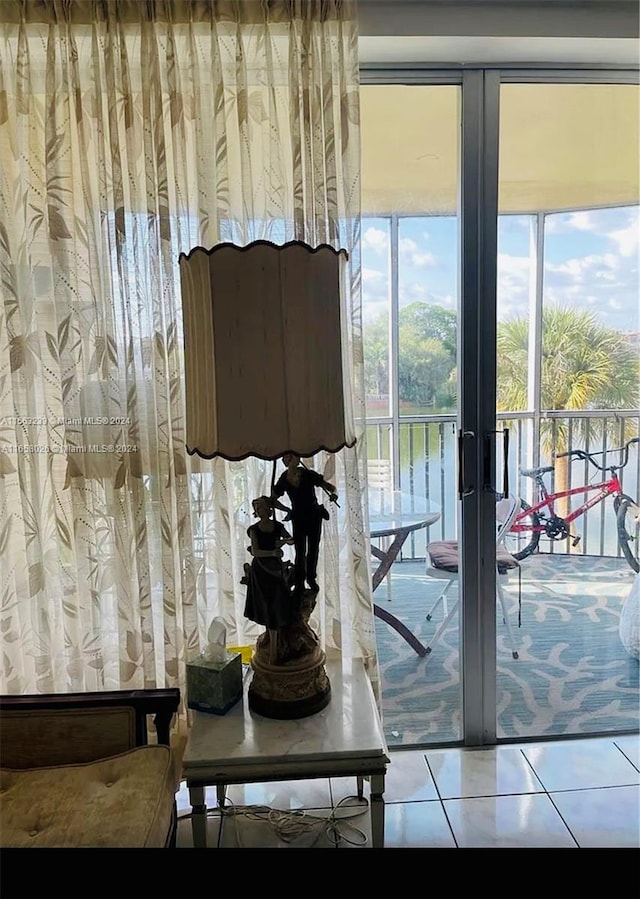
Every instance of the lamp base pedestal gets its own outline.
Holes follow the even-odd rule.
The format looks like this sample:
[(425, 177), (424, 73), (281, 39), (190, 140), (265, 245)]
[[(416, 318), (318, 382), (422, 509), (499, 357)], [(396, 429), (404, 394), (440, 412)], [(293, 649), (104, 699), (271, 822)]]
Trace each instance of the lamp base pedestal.
[(303, 718), (317, 713), (327, 706), (331, 698), (331, 685), (325, 669), (326, 656), (319, 645), (318, 637), (308, 624), (308, 616), (315, 603), (316, 593), (306, 590), (302, 602), (302, 618), (295, 623), (279, 630), (268, 630), (258, 638), (252, 662), (253, 675), (248, 691), (249, 708), (261, 716), (283, 720)]
[(331, 686), (324, 667), (325, 654), (320, 651), (318, 659), (310, 659), (300, 666), (293, 667), (264, 665), (255, 656), (252, 662), (253, 676), (248, 692), (248, 702), (251, 710), (265, 717), (284, 720), (303, 718), (317, 713), (327, 706), (331, 697)]

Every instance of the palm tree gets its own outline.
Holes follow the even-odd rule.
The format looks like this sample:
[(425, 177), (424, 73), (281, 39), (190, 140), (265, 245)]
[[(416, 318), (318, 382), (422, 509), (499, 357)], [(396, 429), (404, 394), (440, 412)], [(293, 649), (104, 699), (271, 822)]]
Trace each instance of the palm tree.
[[(603, 326), (588, 310), (557, 306), (546, 306), (542, 315), (541, 410), (573, 410), (634, 408), (639, 405), (640, 361), (637, 350), (626, 333)], [(499, 324), (497, 340), (498, 358), (498, 409), (512, 411), (527, 409), (528, 333), (528, 318), (516, 318)], [(541, 428), (542, 447), (546, 453), (550, 453), (554, 442), (556, 453), (569, 450), (567, 426), (561, 422), (554, 422), (556, 429), (552, 432), (549, 422), (543, 422)], [(567, 489), (569, 460), (555, 458), (555, 486), (557, 490)], [(559, 510), (560, 514), (567, 515), (569, 504)]]

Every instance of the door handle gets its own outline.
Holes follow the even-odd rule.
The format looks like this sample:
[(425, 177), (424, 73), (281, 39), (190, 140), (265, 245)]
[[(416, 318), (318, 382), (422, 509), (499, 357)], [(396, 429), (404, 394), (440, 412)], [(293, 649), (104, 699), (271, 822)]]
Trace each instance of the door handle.
[(505, 428), (500, 430), (493, 430), (486, 433), (483, 440), (483, 490), (494, 494), (498, 493), (493, 483), (493, 460), (492, 451), (493, 435), (500, 433), (503, 435), (503, 474), (502, 478), (503, 482), (502, 496), (507, 497), (509, 493), (509, 472), (508, 468), (509, 458), (509, 429)]
[(475, 432), (467, 430), (458, 430), (458, 496), (460, 500), (474, 492), (475, 488), (474, 484), (467, 484), (465, 473), (465, 452), (464, 448), (465, 440), (469, 440), (475, 438)]

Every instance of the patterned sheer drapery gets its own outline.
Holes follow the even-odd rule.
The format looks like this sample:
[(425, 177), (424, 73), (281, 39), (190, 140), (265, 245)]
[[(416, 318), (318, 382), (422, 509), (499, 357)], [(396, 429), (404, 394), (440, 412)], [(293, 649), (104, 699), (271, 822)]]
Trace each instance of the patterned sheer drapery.
[(225, 619), (228, 645), (253, 643), (261, 628), (244, 618), (243, 571), (252, 498), (269, 490), (271, 465), (254, 459), (245, 463), (205, 462), (185, 454), (184, 375), (178, 254), (194, 246), (255, 240), (325, 242), (349, 250), (351, 283), (349, 337), (359, 438), (356, 448), (310, 461), (339, 486), (340, 509), (325, 527), (320, 562), (321, 598), (312, 621), (327, 649), (340, 649), (345, 658), (363, 658), (378, 687), (368, 554), (363, 525), (364, 432), (359, 271), (359, 110), (355, 7), (349, 0), (271, 0), (267, 2), (101, 2), (97, 0), (15, 0), (0, 7), (0, 347), (0, 623), (3, 693), (183, 685), (185, 661), (202, 648), (213, 616)]

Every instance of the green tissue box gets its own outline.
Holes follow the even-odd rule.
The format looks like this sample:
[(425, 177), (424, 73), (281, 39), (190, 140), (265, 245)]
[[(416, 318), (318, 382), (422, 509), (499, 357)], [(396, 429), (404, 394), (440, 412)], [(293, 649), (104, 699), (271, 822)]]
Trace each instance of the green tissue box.
[(208, 661), (202, 658), (195, 659), (187, 664), (187, 704), (190, 709), (223, 715), (242, 697), (243, 687), (242, 657), (240, 652), (226, 652), (227, 661)]

